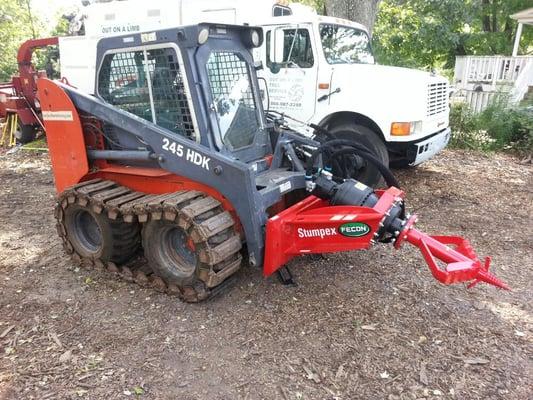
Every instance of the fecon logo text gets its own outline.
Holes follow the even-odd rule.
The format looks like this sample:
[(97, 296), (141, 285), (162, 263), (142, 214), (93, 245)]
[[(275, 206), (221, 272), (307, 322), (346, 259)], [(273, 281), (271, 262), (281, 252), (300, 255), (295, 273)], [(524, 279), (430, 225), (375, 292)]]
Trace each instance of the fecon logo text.
[(365, 235), (369, 233), (371, 229), (367, 224), (359, 222), (348, 223), (344, 224), (339, 227), (339, 231), (342, 235), (350, 237), (360, 237)]

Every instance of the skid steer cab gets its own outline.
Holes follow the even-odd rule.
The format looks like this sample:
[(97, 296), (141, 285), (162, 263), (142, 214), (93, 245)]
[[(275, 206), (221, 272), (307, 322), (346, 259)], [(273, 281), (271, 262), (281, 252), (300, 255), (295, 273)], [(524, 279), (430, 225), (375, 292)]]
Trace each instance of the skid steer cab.
[[(378, 241), (394, 242), (397, 247), (406, 241), (420, 248), (434, 276), (445, 284), (467, 281), (474, 283), (483, 281), (502, 287), (506, 286), (488, 272), (488, 260), (482, 263), (465, 240), (457, 237), (427, 236), (412, 228), (416, 218), (405, 214), (404, 195), (390, 173), (367, 148), (349, 140), (314, 141), (286, 128), (282, 116), (265, 114), (251, 50), (262, 44), (262, 29), (246, 26), (202, 24), (191, 26), (103, 39), (98, 43), (95, 97), (88, 96), (63, 82), (40, 79), (38, 85), (58, 198), (56, 209), (57, 229), (67, 253), (84, 265), (104, 268), (126, 279), (172, 294), (191, 302), (203, 300), (225, 288), (245, 259), (251, 267), (262, 267), (265, 275), (280, 271), (293, 257), (306, 254), (366, 249)], [(352, 165), (359, 158), (375, 164), (391, 187), (377, 191), (349, 178)]]

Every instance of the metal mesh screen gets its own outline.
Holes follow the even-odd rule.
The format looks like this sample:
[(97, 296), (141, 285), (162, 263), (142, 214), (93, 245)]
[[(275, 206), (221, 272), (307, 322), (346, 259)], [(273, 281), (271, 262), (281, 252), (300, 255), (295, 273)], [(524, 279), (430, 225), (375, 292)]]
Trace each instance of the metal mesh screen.
[(220, 132), (223, 141), (231, 150), (253, 144), (255, 133), (259, 130), (256, 107), (248, 72), (247, 63), (235, 53), (229, 52), (214, 52), (209, 56), (207, 67), (210, 86), (217, 115)]
[(107, 102), (144, 119), (152, 121), (152, 117), (148, 84), (144, 64), (144, 56), (143, 51), (137, 51), (133, 52), (128, 52), (112, 54), (108, 54), (104, 59), (102, 67), (99, 74), (98, 85), (98, 91), (101, 97)]
[[(234, 53), (224, 52), (216, 52), (211, 55), (208, 62), (208, 67), (209, 79), (214, 98), (218, 98), (230, 94), (235, 82), (242, 78), (248, 78), (247, 64)], [(242, 100), (246, 106), (255, 108), (254, 98), (250, 86), (248, 86), (247, 90), (243, 93)]]
[(192, 138), (194, 135), (194, 128), (184, 85), (184, 78), (181, 72), (173, 49), (166, 48), (164, 49), (156, 49), (148, 51), (148, 68), (151, 78), (153, 99), (157, 124), (168, 129)]
[(191, 138), (195, 136), (194, 127), (185, 88), (184, 79), (174, 49), (170, 48), (131, 51), (106, 55), (99, 73), (98, 86), (98, 93), (107, 102), (179, 134)]

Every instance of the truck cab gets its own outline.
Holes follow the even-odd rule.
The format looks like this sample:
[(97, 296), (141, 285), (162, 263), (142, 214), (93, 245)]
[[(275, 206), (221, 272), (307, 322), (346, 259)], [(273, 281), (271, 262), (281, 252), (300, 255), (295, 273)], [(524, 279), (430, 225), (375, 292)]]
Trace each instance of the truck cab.
[[(261, 26), (265, 39), (262, 46), (254, 50), (254, 60), (263, 66), (258, 75), (264, 79), (264, 109), (285, 113), (299, 121), (290, 123), (290, 127), (310, 134), (317, 133), (304, 125), (311, 123), (327, 129), (337, 137), (360, 141), (384, 162), (396, 166), (417, 165), (429, 159), (445, 147), (450, 139), (449, 121), (448, 84), (446, 79), (433, 73), (410, 69), (378, 65), (374, 59), (368, 30), (362, 25), (343, 19), (321, 16), (309, 7), (300, 4), (267, 0), (250, 1), (240, 0), (183, 0), (172, 2), (154, 0), (148, 3), (140, 0), (130, 0), (90, 4), (85, 9), (85, 36), (60, 39), (62, 74), (75, 86), (93, 95), (95, 88), (95, 51), (98, 40), (104, 37), (174, 27), (180, 25), (207, 22)], [(358, 178), (371, 184), (379, 174), (362, 164)], [(80, 54), (80, 45), (90, 50)]]
[[(376, 64), (367, 29), (360, 24), (336, 18), (319, 16), (311, 12), (294, 15), (275, 17), (263, 25), (266, 44), (255, 51), (254, 58), (264, 60), (265, 67), (262, 73), (269, 85), (269, 108), (282, 111), (300, 120), (313, 123), (341, 133), (352, 132), (360, 135), (362, 140), (379, 141), (385, 146), (392, 162), (398, 165), (417, 165), (430, 158), (447, 145), (450, 135), (449, 122), (448, 83), (445, 78), (428, 72)], [(379, 155), (379, 144), (366, 143)]]

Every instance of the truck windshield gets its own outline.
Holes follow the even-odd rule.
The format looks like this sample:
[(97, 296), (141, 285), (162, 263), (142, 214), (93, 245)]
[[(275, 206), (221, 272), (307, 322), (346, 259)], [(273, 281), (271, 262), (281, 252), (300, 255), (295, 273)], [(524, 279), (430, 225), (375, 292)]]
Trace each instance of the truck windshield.
[(320, 24), (320, 35), (325, 57), (329, 64), (374, 64), (375, 61), (372, 52), (368, 35), (362, 30), (350, 27), (331, 24)]

